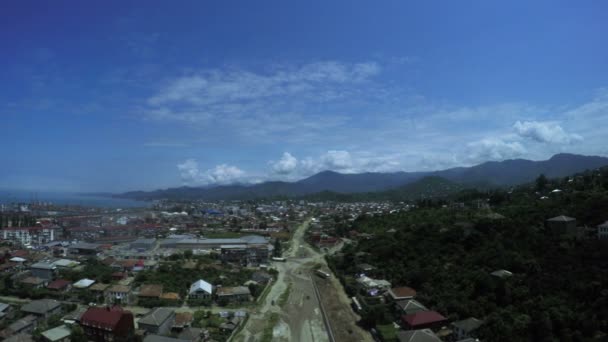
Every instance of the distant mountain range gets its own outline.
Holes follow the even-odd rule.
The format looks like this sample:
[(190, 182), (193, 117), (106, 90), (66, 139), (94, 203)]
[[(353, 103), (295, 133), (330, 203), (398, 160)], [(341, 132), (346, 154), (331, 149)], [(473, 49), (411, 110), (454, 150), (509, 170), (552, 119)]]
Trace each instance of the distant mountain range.
[(379, 192), (398, 193), (407, 198), (408, 193), (424, 193), (425, 189), (452, 189), (468, 187), (498, 187), (516, 185), (532, 181), (542, 173), (549, 178), (564, 177), (575, 173), (608, 165), (608, 158), (595, 156), (587, 156), (571, 154), (558, 154), (545, 161), (535, 161), (520, 159), (507, 160), (499, 162), (487, 162), (471, 167), (459, 167), (439, 171), (423, 172), (406, 172), (343, 174), (331, 171), (324, 171), (307, 178), (293, 182), (271, 181), (253, 185), (230, 185), (210, 187), (182, 187), (151, 191), (136, 191), (115, 195), (115, 197), (142, 200), (171, 199), (233, 200), (244, 200), (277, 197), (295, 197), (327, 192), (343, 194)]

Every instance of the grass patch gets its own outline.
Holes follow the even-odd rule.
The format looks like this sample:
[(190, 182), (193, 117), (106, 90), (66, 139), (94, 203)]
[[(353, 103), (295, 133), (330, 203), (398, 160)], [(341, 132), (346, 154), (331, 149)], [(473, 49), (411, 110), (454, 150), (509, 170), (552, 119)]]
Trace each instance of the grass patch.
[(287, 287), (283, 293), (280, 296), (278, 300), (278, 304), (281, 308), (282, 307), (286, 304), (290, 294), (292, 287), (292, 283), (289, 283)]
[(263, 332), (262, 337), (260, 341), (263, 342), (272, 342), (273, 338), (273, 330), (276, 325), (277, 325), (279, 318), (279, 314), (277, 313), (271, 313)]
[(376, 328), (379, 333), (381, 336), (383, 341), (388, 342), (394, 342), (398, 341), (397, 336), (397, 331), (394, 326), (393, 324), (387, 324), (385, 325), (377, 325)]

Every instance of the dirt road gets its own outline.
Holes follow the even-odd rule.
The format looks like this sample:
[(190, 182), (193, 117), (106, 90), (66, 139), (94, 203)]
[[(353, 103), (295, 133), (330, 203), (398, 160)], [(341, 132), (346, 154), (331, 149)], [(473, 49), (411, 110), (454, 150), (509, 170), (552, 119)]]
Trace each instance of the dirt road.
[[(259, 310), (250, 312), (250, 318), (244, 328), (232, 341), (245, 342), (261, 341), (270, 336), (265, 331), (272, 329), (271, 341), (283, 341), (324, 342), (330, 340), (323, 318), (319, 302), (315, 293), (314, 285), (310, 275), (316, 265), (320, 265), (327, 269), (323, 254), (311, 249), (304, 240), (304, 235), (310, 222), (306, 221), (297, 228), (290, 242), (290, 246), (284, 254), (287, 261), (273, 264), (279, 273), (274, 285)], [(351, 314), (342, 314), (341, 317), (353, 317), (353, 322), (338, 321), (337, 324), (345, 324), (349, 327), (338, 327), (337, 331), (349, 331), (349, 340), (336, 338), (336, 341), (372, 341), (371, 336), (355, 325), (356, 319), (349, 306), (343, 300), (349, 301), (340, 286), (333, 289), (341, 305), (330, 304), (331, 310), (347, 310)], [(271, 319), (272, 315), (279, 317), (275, 324)], [(338, 317), (333, 313), (329, 313), (329, 317)]]

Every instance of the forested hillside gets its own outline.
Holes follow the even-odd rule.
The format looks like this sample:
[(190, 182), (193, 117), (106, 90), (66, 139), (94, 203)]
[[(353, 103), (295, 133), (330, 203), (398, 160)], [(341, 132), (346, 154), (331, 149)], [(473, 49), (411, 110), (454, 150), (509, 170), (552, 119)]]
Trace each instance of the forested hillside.
[[(354, 284), (355, 264), (367, 263), (377, 267), (376, 275), (396, 285), (407, 285), (418, 290), (417, 300), (453, 320), (475, 317), (485, 320), (478, 337), (485, 341), (585, 341), (608, 332), (608, 241), (597, 240), (594, 228), (608, 219), (608, 168), (558, 180), (551, 180), (541, 177), (534, 183), (510, 191), (487, 193), (475, 191), (461, 192), (454, 200), (466, 202), (467, 207), (455, 209), (438, 202), (425, 201), (423, 206), (408, 212), (372, 217), (361, 217), (347, 227), (337, 225), (342, 233), (353, 231), (371, 233), (374, 237), (346, 246), (342, 253), (329, 260), (352, 296), (358, 293)], [(554, 233), (546, 227), (545, 220), (558, 215), (566, 215), (576, 218), (579, 227), (577, 236), (565, 236)], [(395, 319), (392, 308), (380, 304), (365, 306), (362, 323), (371, 326), (386, 324)], [(500, 269), (510, 270), (514, 275), (506, 280), (489, 274)], [(489, 203), (492, 209), (477, 209), (480, 203)]]

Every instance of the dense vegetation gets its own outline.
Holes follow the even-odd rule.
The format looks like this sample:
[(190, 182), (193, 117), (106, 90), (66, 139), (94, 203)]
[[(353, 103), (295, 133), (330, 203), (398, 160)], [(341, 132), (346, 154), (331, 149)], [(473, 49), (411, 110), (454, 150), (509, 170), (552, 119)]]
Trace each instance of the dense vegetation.
[[(597, 240), (592, 234), (566, 238), (552, 233), (545, 225), (546, 219), (563, 214), (577, 218), (579, 226), (594, 227), (608, 219), (608, 168), (560, 180), (549, 180), (540, 176), (536, 183), (506, 192), (483, 193), (476, 191), (461, 192), (456, 199), (469, 202), (468, 209), (453, 209), (440, 203), (426, 202), (425, 206), (408, 212), (376, 217), (361, 216), (348, 229), (375, 234), (374, 238), (347, 246), (340, 255), (329, 260), (330, 264), (337, 272), (352, 296), (357, 292), (353, 284), (356, 264), (364, 262), (377, 266), (376, 276), (390, 281), (394, 285), (408, 285), (418, 290), (418, 300), (454, 320), (473, 316), (486, 320), (480, 333), (483, 341), (584, 341), (608, 330), (608, 290), (604, 289), (608, 281), (608, 242)], [(380, 305), (367, 305), (363, 323), (370, 325), (385, 325), (393, 318), (391, 309)], [(513, 277), (506, 279), (490, 276), (491, 271), (506, 269), (514, 273)], [(493, 211), (470, 208), (480, 200), (493, 203)], [(393, 234), (386, 231), (392, 228), (396, 230)]]

